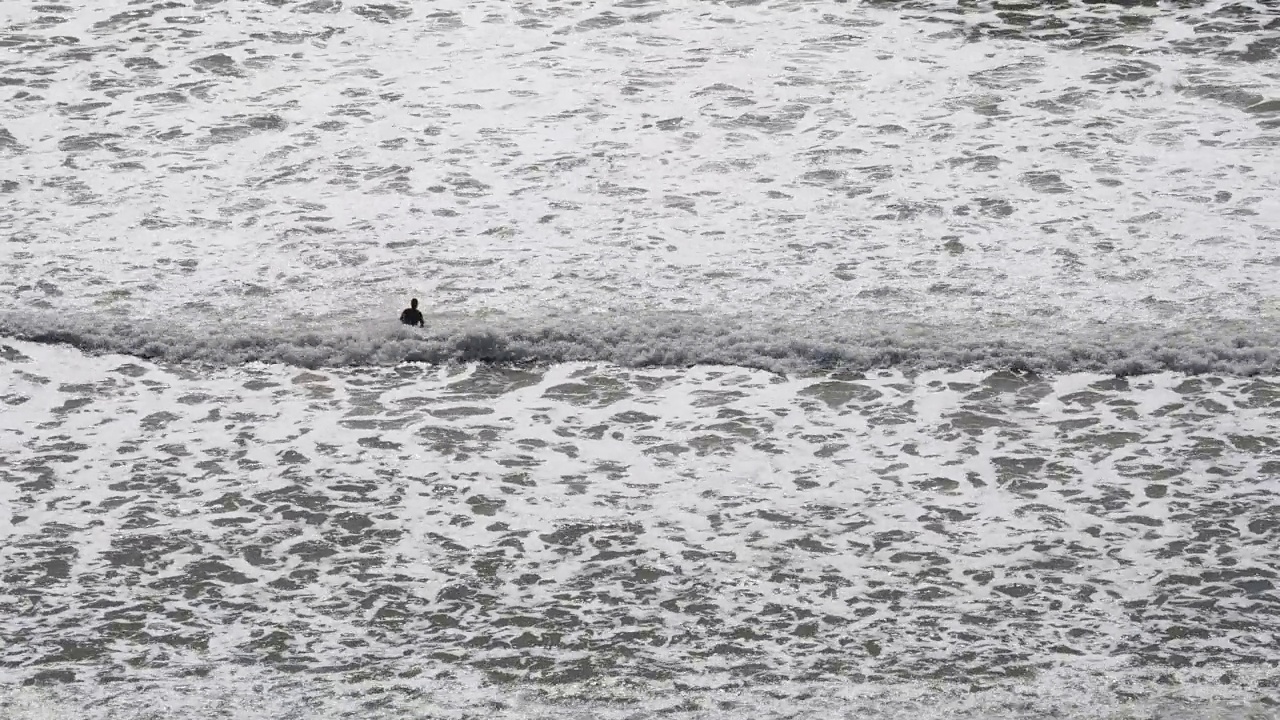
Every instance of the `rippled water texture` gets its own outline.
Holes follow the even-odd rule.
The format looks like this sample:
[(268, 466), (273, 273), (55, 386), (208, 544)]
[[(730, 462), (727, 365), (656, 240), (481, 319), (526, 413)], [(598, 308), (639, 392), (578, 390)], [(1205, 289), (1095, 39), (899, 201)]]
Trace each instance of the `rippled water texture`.
[(5, 416), (3, 587), (3, 659), (13, 678), (100, 683), (186, 677), (216, 696), (219, 676), (252, 666), (256, 680), (318, 692), (312, 673), (388, 683), (393, 708), (447, 701), (441, 685), (479, 674), (498, 685), (471, 695), (502, 697), (532, 682), (549, 694), (630, 707), (664, 686), (696, 693), (690, 712), (724, 691), (843, 698), (857, 685), (882, 698), (900, 682), (908, 699), (926, 681), (957, 690), (999, 686), (994, 707), (1010, 702), (1008, 682), (1034, 698), (1050, 692), (1062, 672), (1096, 688), (1071, 703), (1159, 701), (1189, 672), (1192, 695), (1217, 685), (1236, 704), (1274, 701), (1280, 519), (1280, 385), (1274, 380), (1161, 375), (1132, 379), (975, 372), (794, 377), (738, 369), (632, 370), (579, 364), (536, 370), (478, 366), (313, 372), (266, 366), (210, 373), (22, 344), (5, 348)]
[[(222, 1), (0, 3), (0, 714), (3, 718), (711, 718), (1271, 718), (1280, 714), (1280, 72), (1277, 9), (1266, 2), (510, 2)], [(423, 299), (427, 329), (401, 328), (394, 318), (410, 295)]]
[[(1087, 345), (1194, 330), (1221, 345), (1265, 345), (1265, 370), (1276, 366), (1280, 118), (1274, 9), (1260, 3), (871, 4), (795, 2), (661, 3), (460, 2), (363, 4), (315, 2), (59, 5), (5, 4), (0, 65), (0, 149), (6, 166), (0, 220), (11, 226), (0, 306), (9, 335), (50, 333), (85, 346), (217, 361), (247, 344), (247, 327), (273, 338), (305, 331), (332, 333), (395, 313), (410, 293), (425, 297), (435, 335), (451, 341), (489, 322), (501, 331), (574, 328), (585, 313), (606, 318), (570, 339), (575, 349), (608, 326), (635, 325), (650, 344), (663, 344), (669, 322), (652, 313), (683, 313), (741, 326), (746, 334), (820, 342), (839, 330), (856, 342), (918, 324), (950, 349), (959, 337), (1053, 344), (1066, 335)], [(341, 334), (324, 337), (326, 364), (398, 354), (345, 346)], [(305, 353), (257, 348), (252, 356), (306, 363)], [(741, 362), (739, 354), (715, 350), (691, 359)], [(175, 314), (199, 320), (196, 331), (169, 329)], [(576, 359), (542, 342), (533, 358)], [(577, 359), (637, 360), (586, 349)]]

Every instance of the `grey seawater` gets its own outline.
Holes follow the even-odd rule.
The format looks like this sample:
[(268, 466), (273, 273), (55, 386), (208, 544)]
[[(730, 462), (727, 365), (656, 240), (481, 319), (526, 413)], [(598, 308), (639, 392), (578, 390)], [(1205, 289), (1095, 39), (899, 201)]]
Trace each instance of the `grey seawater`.
[(313, 371), (264, 364), (215, 370), (21, 343), (3, 346), (3, 545), (0, 549), (4, 689), (0, 709), (11, 716), (192, 717), (1263, 717), (1275, 715), (1280, 596), (1280, 379), (1152, 375), (1129, 379), (1083, 374), (1049, 377), (1007, 371), (836, 373), (789, 377), (732, 367), (630, 369), (598, 364), (365, 368)]
[[(648, 0), (611, 3), (531, 2), (345, 3), (325, 2), (198, 2), (180, 5), (6, 4), (0, 47), (0, 154), (5, 162), (0, 221), (9, 226), (0, 295), (0, 334), (170, 360), (286, 362), (305, 365), (492, 359), (526, 361), (605, 360), (625, 364), (713, 362), (792, 370), (815, 366), (964, 365), (990, 357), (1053, 370), (1274, 372), (1280, 355), (1276, 225), (1280, 218), (1274, 12), (1265, 3), (836, 3), (834, 8), (800, 0), (669, 6)], [(434, 321), (424, 336), (403, 338), (369, 319), (393, 316), (410, 295), (422, 296)], [(469, 351), (491, 337), (492, 358)]]
[[(1265, 2), (967, 2), (477, 3), (203, 2), (0, 4), (0, 337), (0, 716), (113, 718), (990, 717), (1260, 718), (1280, 716), (1280, 516), (1279, 165), (1275, 9)], [(406, 331), (390, 320), (410, 293), (428, 298), (432, 328)]]

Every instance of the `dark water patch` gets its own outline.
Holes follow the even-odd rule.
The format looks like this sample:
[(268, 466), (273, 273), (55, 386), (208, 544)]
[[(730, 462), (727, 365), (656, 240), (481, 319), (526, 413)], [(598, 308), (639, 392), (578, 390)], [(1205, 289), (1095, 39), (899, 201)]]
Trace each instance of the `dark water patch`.
[(9, 345), (0, 345), (0, 360), (15, 363), (26, 363), (32, 361), (29, 357), (17, 349)]
[(1280, 113), (1280, 100), (1268, 100), (1252, 104), (1245, 107), (1246, 112), (1253, 114), (1263, 114)]
[(884, 208), (887, 212), (872, 216), (873, 220), (904, 222), (914, 221), (923, 217), (942, 217), (945, 213), (944, 209), (936, 203), (910, 200), (898, 200), (900, 201), (885, 204)]
[(962, 411), (949, 416), (950, 425), (956, 429), (971, 433), (981, 433), (987, 430), (997, 428), (1010, 428), (1015, 427), (1014, 423), (993, 416), (967, 411)]
[(1113, 84), (1147, 79), (1160, 71), (1160, 67), (1153, 63), (1143, 61), (1131, 60), (1088, 73), (1083, 76), (1085, 80), (1098, 84)]
[(1262, 31), (1272, 33), (1270, 37), (1265, 36), (1250, 42), (1242, 52), (1228, 52), (1229, 55), (1234, 55), (1244, 62), (1255, 63), (1272, 62), (1280, 58), (1280, 23), (1274, 20)]
[(1070, 193), (1070, 188), (1063, 180), (1060, 173), (1055, 171), (1038, 171), (1025, 173), (1020, 178), (1022, 182), (1037, 192), (1053, 194)]
[[(407, 18), (413, 14), (413, 8), (404, 4), (368, 4), (354, 7), (351, 11), (355, 14), (375, 22), (387, 24)], [(328, 10), (324, 12), (332, 12)]]
[(542, 379), (541, 373), (517, 368), (491, 367), (482, 369), (448, 385), (448, 392), (462, 396), (490, 397), (495, 394), (513, 391), (537, 385)]
[(119, 153), (125, 150), (112, 141), (122, 139), (121, 135), (113, 133), (90, 133), (90, 134), (67, 136), (58, 142), (58, 149), (65, 152), (87, 152), (95, 150), (104, 149)]
[(811, 385), (800, 392), (801, 396), (812, 396), (821, 400), (831, 407), (839, 407), (853, 402), (862, 403), (869, 403), (882, 397), (882, 393), (876, 389), (856, 383), (837, 381), (825, 381)]
[(444, 419), (457, 419), (488, 415), (493, 414), (494, 410), (488, 407), (478, 407), (458, 406), (429, 410), (430, 415)]
[(240, 78), (245, 76), (244, 71), (239, 68), (234, 59), (224, 53), (217, 53), (191, 62), (189, 66), (215, 75)]
[(598, 407), (606, 406), (622, 400), (630, 395), (630, 391), (619, 381), (606, 377), (579, 383), (567, 383), (551, 387), (544, 391), (544, 396), (552, 399), (589, 406)]
[(574, 25), (572, 29), (576, 32), (589, 32), (595, 30), (600, 30), (618, 26), (626, 23), (627, 19), (612, 12), (607, 11), (582, 21)]
[(255, 130), (264, 131), (280, 131), (285, 129), (289, 124), (277, 114), (262, 114), (264, 115), (240, 116), (234, 116), (227, 119), (232, 119), (244, 122), (249, 127)]
[(144, 20), (153, 16), (157, 12), (158, 8), (140, 8), (116, 14), (105, 20), (94, 23), (93, 28), (99, 31), (111, 31), (116, 30), (126, 25), (131, 24), (139, 20)]
[(339, 0), (310, 0), (299, 4), (292, 9), (292, 12), (308, 14), (332, 14), (340, 12), (343, 7), (343, 3)]
[(170, 412), (163, 411), (149, 414), (140, 421), (140, 426), (144, 429), (150, 431), (155, 431), (164, 427), (178, 418), (178, 416)]
[(806, 106), (790, 106), (790, 109), (772, 115), (760, 113), (745, 113), (730, 121), (726, 124), (732, 128), (744, 128), (772, 133), (783, 132), (793, 130), (800, 119), (806, 114), (807, 110)]
[(165, 91), (167, 92), (152, 93), (141, 95), (136, 98), (138, 102), (150, 103), (169, 104), (174, 105), (188, 102), (187, 96), (182, 93), (174, 91)]
[(937, 0), (915, 0), (908, 2), (893, 0), (870, 0), (868, 6), (890, 10), (928, 23), (952, 25), (961, 36), (977, 40), (986, 37), (1029, 42), (1041, 42), (1113, 53), (1135, 53), (1137, 40), (1150, 32), (1158, 18), (1172, 18), (1190, 27), (1196, 36), (1162, 41), (1162, 49), (1190, 55), (1210, 55), (1230, 60), (1257, 63), (1274, 59), (1280, 45), (1272, 29), (1276, 22), (1267, 3), (1233, 3), (1208, 14), (1201, 3), (1160, 3), (1155, 0), (1086, 0), (1082, 3), (1063, 0), (1038, 0), (1034, 2), (1007, 2), (1003, 0), (967, 0), (961, 3), (944, 3)]
[(291, 45), (301, 44), (313, 37), (318, 37), (318, 33), (304, 32), (294, 32), (272, 31), (268, 33), (255, 33), (251, 35), (253, 39)]
[(1210, 84), (1201, 85), (1197, 84), (1180, 88), (1182, 93), (1192, 97), (1202, 98), (1212, 100), (1244, 110), (1264, 103), (1267, 99), (1262, 95), (1248, 89), (1228, 85)]
[(946, 162), (952, 168), (960, 168), (972, 171), (985, 173), (997, 171), (1001, 164), (1009, 161), (996, 155), (981, 154), (950, 158)]
[(136, 71), (152, 71), (162, 69), (164, 66), (153, 58), (145, 56), (138, 56), (123, 59), (122, 62), (125, 68)]
[(22, 146), (11, 132), (2, 126), (0, 126), (0, 148), (15, 150), (20, 150)]
[(841, 181), (846, 175), (845, 171), (828, 169), (805, 172), (800, 178), (800, 182), (804, 184), (819, 185), (827, 185)]

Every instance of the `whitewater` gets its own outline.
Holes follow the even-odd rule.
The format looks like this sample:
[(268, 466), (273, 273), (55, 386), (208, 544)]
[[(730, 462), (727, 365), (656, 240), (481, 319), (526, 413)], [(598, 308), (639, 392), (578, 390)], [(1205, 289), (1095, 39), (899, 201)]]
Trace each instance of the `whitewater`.
[[(0, 4), (0, 717), (23, 718), (631, 718), (1280, 717), (1280, 31), (1280, 11), (1270, 2), (819, 2), (800, 0), (361, 3), (319, 0), (117, 2)], [(411, 296), (423, 302), (425, 329), (395, 321)]]

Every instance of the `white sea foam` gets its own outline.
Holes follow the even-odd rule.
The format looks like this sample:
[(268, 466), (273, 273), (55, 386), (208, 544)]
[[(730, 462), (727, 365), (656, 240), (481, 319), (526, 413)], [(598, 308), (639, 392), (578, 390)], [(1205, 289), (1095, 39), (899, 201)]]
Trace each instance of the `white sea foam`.
[[(666, 687), (647, 691), (604, 683), (540, 690), (514, 690), (485, 683), (482, 677), (435, 679), (414, 678), (341, 684), (326, 678), (227, 669), (171, 682), (152, 683), (137, 691), (93, 693), (82, 687), (0, 688), (0, 710), (28, 720), (58, 720), (72, 715), (89, 720), (231, 717), (241, 720), (298, 720), (355, 717), (374, 719), (402, 718), (526, 720), (634, 720), (658, 716), (678, 720), (731, 720), (746, 717), (768, 720), (803, 717), (837, 720), (1038, 720), (1047, 716), (1116, 720), (1255, 720), (1277, 717), (1274, 703), (1241, 701), (1232, 685), (1221, 685), (1222, 673), (1174, 672), (1155, 678), (1115, 668), (1100, 674), (1059, 671), (1005, 686), (985, 687), (967, 691), (931, 682), (798, 684), (720, 689)], [(1266, 688), (1273, 679), (1267, 672), (1242, 671), (1238, 677)]]
[[(865, 318), (946, 327), (1008, 326), (1033, 335), (1089, 333), (1099, 321), (1147, 329), (1154, 337), (1227, 320), (1276, 330), (1280, 164), (1276, 163), (1276, 80), (1269, 65), (1182, 47), (1169, 23), (1227, 42), (1217, 6), (1141, 15), (1168, 21), (1147, 26), (1115, 10), (1084, 5), (1065, 15), (1064, 43), (981, 38), (1020, 27), (991, 16), (931, 12), (932, 23), (881, 10), (797, 2), (723, 5), (436, 3), (429, 10), (404, 5), (214, 4), (178, 12), (102, 5), (11, 13), (5, 107), (7, 190), (0, 198), (0, 217), (12, 226), (0, 308), (37, 324), (43, 308), (84, 327), (124, 322), (196, 322), (233, 335), (313, 324), (319, 328), (394, 316), (411, 293), (450, 313), (509, 316), (517, 327), (588, 309), (618, 318), (677, 311), (715, 319), (741, 311), (762, 323), (855, 334)], [(1067, 44), (1074, 22), (1085, 35), (1123, 40), (1095, 52)]]
[(417, 712), (467, 716), (489, 708), (516, 718), (568, 712), (723, 717), (775, 697), (766, 718), (797, 702), (801, 713), (897, 716), (918, 704), (935, 703), (934, 716), (1042, 715), (1067, 693), (1071, 713), (1162, 717), (1177, 706), (1235, 717), (1273, 702), (1280, 487), (1280, 378), (1071, 375), (1046, 377), (1024, 372), (830, 373), (791, 378), (741, 367), (623, 368), (601, 365), (339, 368), (313, 372), (263, 363), (211, 369), (20, 343), (4, 348), (0, 477), (2, 604), (13, 609), (0, 629), (27, 641), (4, 646), (4, 679), (54, 687), (8, 693), (10, 706), (113, 708), (144, 716), (171, 701), (205, 703), (205, 715), (252, 697), (238, 682), (262, 683), (323, 718), (365, 703), (391, 717)]
[[(1269, 717), (1278, 706), (1280, 347), (1280, 96), (1273, 8), (1264, 3), (964, 3), (434, 1), (426, 3), (0, 3), (0, 581), (0, 716), (163, 717), (1083, 717)], [(393, 320), (411, 294), (423, 299), (429, 327), (409, 330)]]

